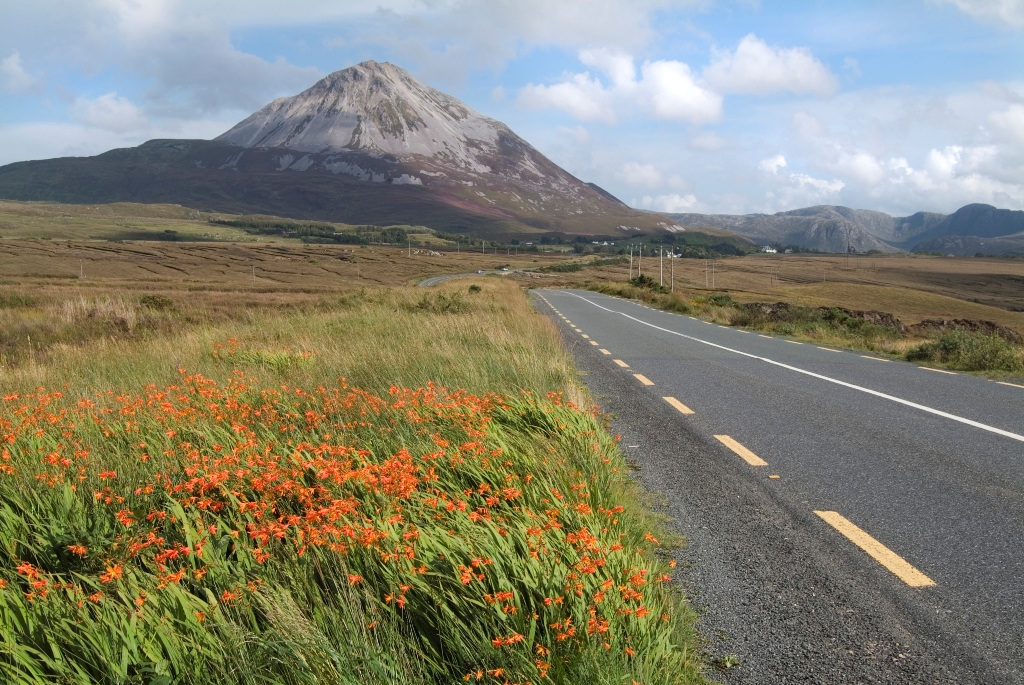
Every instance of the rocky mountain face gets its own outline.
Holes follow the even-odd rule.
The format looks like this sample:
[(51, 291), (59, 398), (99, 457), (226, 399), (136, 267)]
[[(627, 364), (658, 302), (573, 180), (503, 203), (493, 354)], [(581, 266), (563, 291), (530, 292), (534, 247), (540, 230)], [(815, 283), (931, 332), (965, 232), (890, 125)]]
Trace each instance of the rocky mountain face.
[(894, 217), (881, 212), (826, 205), (799, 209), (775, 214), (725, 215), (675, 214), (668, 215), (677, 223), (688, 228), (710, 226), (728, 229), (764, 244), (796, 245), (826, 252), (836, 252), (877, 250), (887, 252), (926, 250), (958, 255), (973, 255), (980, 251), (992, 254), (1017, 251), (1024, 242), (1024, 211), (999, 210), (989, 205), (974, 204), (966, 206), (947, 216), (939, 213), (919, 212), (907, 217)]
[(93, 157), (18, 163), (0, 168), (0, 196), (25, 200), (171, 202), (223, 211), (254, 212), (351, 223), (413, 223), (447, 231), (510, 237), (546, 232), (615, 236), (673, 228), (666, 216), (633, 210), (596, 185), (582, 182), (552, 162), (500, 122), (481, 115), (453, 97), (421, 83), (396, 65), (369, 61), (331, 74), (296, 96), (275, 100), (212, 141), (159, 140)]

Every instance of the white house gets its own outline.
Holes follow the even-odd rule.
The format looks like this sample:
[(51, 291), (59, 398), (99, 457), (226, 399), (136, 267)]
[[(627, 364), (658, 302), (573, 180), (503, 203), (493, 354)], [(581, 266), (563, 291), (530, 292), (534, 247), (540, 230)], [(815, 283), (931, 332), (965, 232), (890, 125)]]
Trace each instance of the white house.
[(761, 247), (761, 251), (765, 253), (769, 253), (773, 254), (778, 252), (776, 249), (768, 245), (766, 245)]

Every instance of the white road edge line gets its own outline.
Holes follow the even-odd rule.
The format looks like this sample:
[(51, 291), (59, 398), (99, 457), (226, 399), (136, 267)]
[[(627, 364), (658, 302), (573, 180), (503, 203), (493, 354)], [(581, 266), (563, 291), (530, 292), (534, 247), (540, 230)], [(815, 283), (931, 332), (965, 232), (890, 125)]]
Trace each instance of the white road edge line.
[(1024, 436), (992, 426), (877, 391), (806, 370), (763, 357), (734, 349), (654, 325), (618, 311), (612, 310), (575, 293), (568, 293), (594, 306), (611, 313), (618, 314), (646, 326), (703, 344), (754, 359), (845, 387), (866, 393), (926, 412), (1016, 440), (1024, 442)]

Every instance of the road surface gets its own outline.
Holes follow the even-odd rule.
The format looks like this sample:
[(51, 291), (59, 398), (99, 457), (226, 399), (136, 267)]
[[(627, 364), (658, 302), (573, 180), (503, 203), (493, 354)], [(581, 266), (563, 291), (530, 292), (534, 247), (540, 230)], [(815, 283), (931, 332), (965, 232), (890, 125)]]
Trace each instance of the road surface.
[(638, 476), (647, 487), (666, 495), (666, 510), (689, 542), (679, 554), (682, 581), (703, 613), (699, 626), (713, 656), (736, 655), (741, 663), (720, 675), (727, 683), (845, 682), (893, 682), (1024, 683), (1024, 384), (1006, 384), (758, 334), (648, 308), (640, 304), (585, 291), (534, 290), (537, 307), (552, 316), (571, 345), (588, 386), (605, 410), (612, 412), (627, 456), (640, 467)]

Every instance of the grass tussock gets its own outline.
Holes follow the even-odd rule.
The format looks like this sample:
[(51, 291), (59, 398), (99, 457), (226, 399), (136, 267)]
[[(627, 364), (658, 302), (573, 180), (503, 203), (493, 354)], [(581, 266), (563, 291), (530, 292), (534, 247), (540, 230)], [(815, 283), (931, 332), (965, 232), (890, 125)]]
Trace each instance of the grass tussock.
[(846, 347), (899, 357), (912, 361), (931, 363), (958, 370), (1024, 376), (1024, 346), (1011, 342), (1004, 336), (983, 331), (958, 330), (926, 332), (926, 339), (909, 335), (906, 328), (896, 318), (881, 312), (855, 312), (839, 307), (811, 307), (778, 303), (739, 304), (726, 293), (688, 298), (684, 293), (665, 293), (642, 282), (639, 286), (617, 284), (597, 286), (600, 292), (642, 301), (665, 310), (702, 317), (720, 324), (738, 326), (770, 334), (786, 336), (819, 344)]
[(248, 323), (235, 319), (176, 333), (108, 344), (104, 338), (5, 373), (8, 393), (0, 402), (0, 547), (0, 672), (5, 683), (126, 683), (447, 683), (464, 681), (503, 683), (700, 683), (691, 612), (667, 582), (671, 571), (659, 549), (659, 522), (641, 506), (616, 443), (578, 388), (555, 329), (511, 284), (493, 283), (467, 298), (459, 311), (418, 307), (422, 290), (357, 291), (298, 313), (251, 311)]

